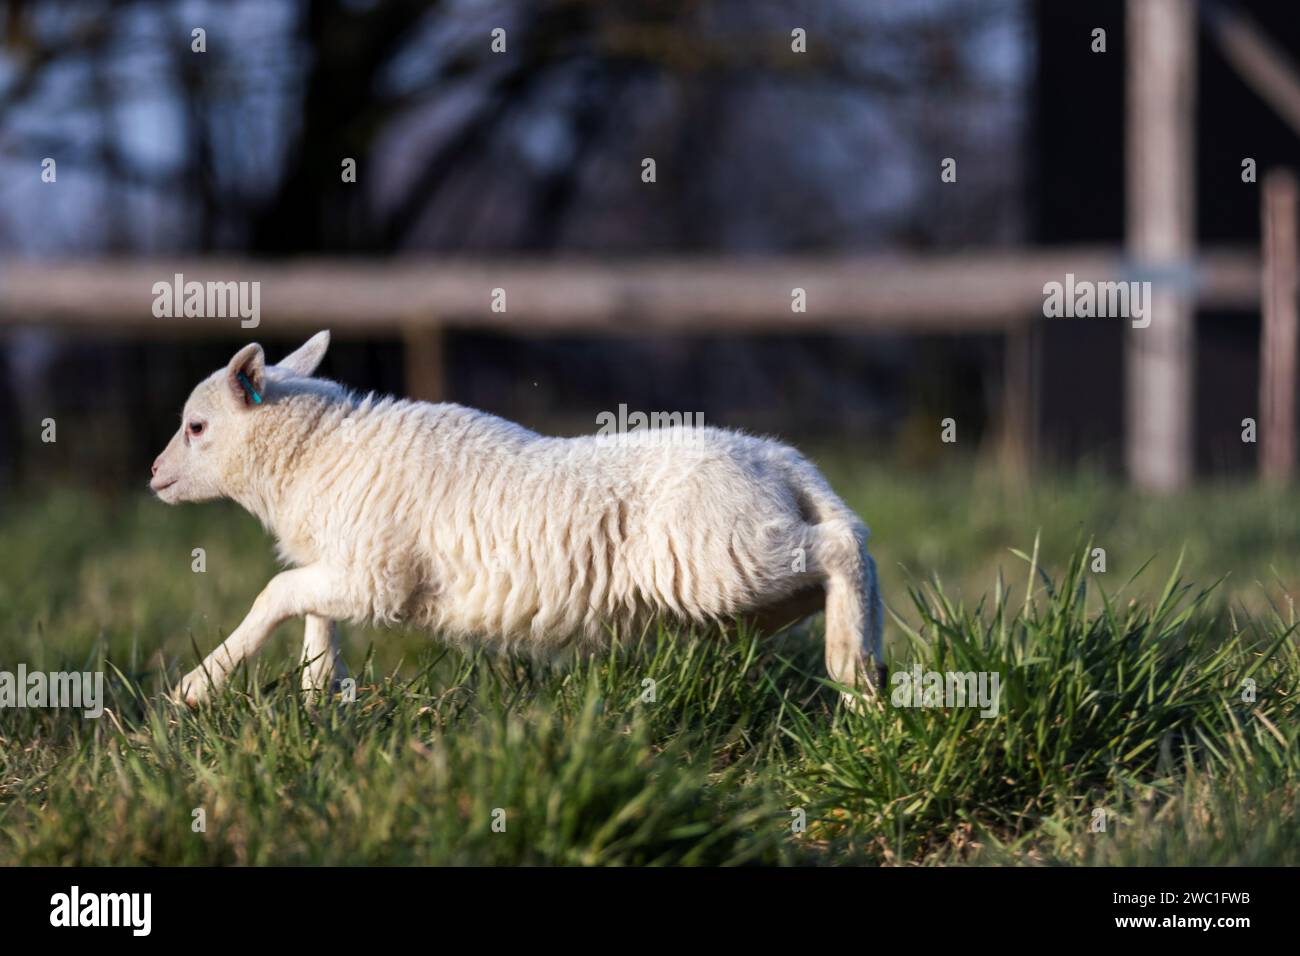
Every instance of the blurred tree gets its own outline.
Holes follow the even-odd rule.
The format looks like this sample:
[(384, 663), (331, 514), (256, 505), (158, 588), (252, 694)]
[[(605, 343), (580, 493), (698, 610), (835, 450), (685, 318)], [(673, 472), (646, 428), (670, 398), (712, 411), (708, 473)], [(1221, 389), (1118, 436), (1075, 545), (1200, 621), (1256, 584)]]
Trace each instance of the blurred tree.
[[(1020, 234), (1020, 153), (1006, 146), (1022, 137), (1028, 42), (1024, 10), (1012, 0), (940, 0), (914, 5), (848, 0), (669, 0), (616, 5), (593, 0), (387, 0), (295, 0), (176, 4), (155, 0), (10, 0), (4, 7), (0, 70), (0, 162), (11, 165), (56, 153), (79, 195), (50, 199), (24, 180), (7, 215), (0, 211), (0, 248), (60, 252), (83, 249), (239, 249), (271, 255), (317, 252), (377, 253), (406, 248), (488, 252), (565, 248), (604, 252), (846, 249), (897, 242), (926, 246), (1016, 240)], [(943, 156), (960, 156), (960, 189), (944, 188), (937, 167)], [(650, 155), (660, 164), (658, 184), (640, 183), (640, 161)], [(358, 183), (341, 183), (340, 163), (347, 156), (358, 162)], [(191, 30), (207, 30), (207, 52), (191, 51)], [(491, 30), (506, 29), (507, 51), (491, 51)], [(806, 32), (806, 53), (792, 50), (791, 31)]]

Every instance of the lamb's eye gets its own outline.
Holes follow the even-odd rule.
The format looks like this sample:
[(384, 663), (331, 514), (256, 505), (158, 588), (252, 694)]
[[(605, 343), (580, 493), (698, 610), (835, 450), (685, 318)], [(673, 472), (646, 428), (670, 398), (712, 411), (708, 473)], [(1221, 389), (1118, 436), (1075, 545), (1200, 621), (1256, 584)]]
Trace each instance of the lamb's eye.
[(190, 434), (197, 436), (202, 434), (204, 430), (204, 423), (199, 421), (191, 421), (188, 426)]

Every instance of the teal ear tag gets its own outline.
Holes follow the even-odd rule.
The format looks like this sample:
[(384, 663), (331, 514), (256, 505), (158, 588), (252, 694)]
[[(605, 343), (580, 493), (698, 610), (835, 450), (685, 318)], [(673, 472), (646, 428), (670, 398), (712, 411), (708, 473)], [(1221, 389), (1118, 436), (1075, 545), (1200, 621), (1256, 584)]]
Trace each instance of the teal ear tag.
[(251, 382), (242, 371), (237, 373), (238, 379), (255, 404), (262, 404), (262, 397), (254, 388)]

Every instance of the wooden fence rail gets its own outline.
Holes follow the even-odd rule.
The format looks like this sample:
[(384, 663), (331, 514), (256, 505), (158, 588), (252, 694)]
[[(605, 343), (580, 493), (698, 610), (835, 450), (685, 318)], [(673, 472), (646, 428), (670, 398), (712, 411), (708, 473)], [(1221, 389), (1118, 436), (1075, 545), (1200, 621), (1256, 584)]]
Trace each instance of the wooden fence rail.
[[(264, 261), (225, 259), (0, 262), (0, 328), (39, 327), (81, 335), (222, 336), (299, 336), (327, 327), (338, 337), (395, 336), (404, 340), (405, 390), (412, 398), (444, 399), (443, 333), (455, 329), (494, 330), (514, 334), (749, 334), (801, 332), (1003, 334), (1006, 342), (1006, 378), (1003, 384), (1001, 443), (1008, 472), (1025, 472), (1034, 456), (1037, 375), (1033, 325), (1043, 317), (1045, 283), (1067, 281), (1152, 281), (1154, 290), (1173, 290), (1204, 308), (1258, 310), (1261, 298), (1260, 261), (1254, 250), (1209, 249), (1194, 260), (1160, 274), (1144, 274), (1116, 248), (1066, 248), (971, 254), (803, 259), (706, 259), (603, 261), (532, 261), (433, 259)], [(155, 283), (175, 283), (178, 274), (186, 282), (258, 282), (258, 327), (242, 329), (238, 316), (159, 317), (154, 314)], [(806, 312), (792, 309), (795, 289), (805, 290)], [(504, 291), (505, 311), (493, 311), (494, 289)]]
[[(1074, 274), (1078, 280), (1109, 281), (1152, 279), (1158, 287), (1163, 277), (1139, 274), (1118, 250), (1083, 248), (958, 255), (810, 259), (577, 261), (407, 260), (293, 260), (278, 262), (231, 259), (0, 262), (0, 325), (66, 327), (112, 333), (165, 335), (233, 330), (232, 318), (158, 318), (153, 314), (154, 284), (182, 275), (187, 282), (258, 281), (263, 335), (327, 327), (343, 335), (393, 333), (417, 327), (459, 327), (524, 333), (797, 332), (808, 330), (997, 333), (1042, 315), (1044, 284)], [(1186, 288), (1205, 307), (1257, 309), (1260, 301), (1259, 260), (1254, 250), (1210, 249), (1186, 269), (1165, 278)], [(792, 312), (792, 289), (806, 290), (807, 311)], [(505, 290), (506, 311), (491, 310), (493, 289)]]

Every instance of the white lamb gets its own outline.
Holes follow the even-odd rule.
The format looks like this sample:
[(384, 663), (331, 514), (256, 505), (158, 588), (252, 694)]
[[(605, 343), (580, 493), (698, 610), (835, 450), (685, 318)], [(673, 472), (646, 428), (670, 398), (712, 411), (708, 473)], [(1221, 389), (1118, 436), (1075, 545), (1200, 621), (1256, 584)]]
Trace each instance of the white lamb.
[(764, 627), (787, 624), (825, 605), (825, 662), (830, 678), (850, 688), (874, 693), (867, 657), (882, 665), (882, 611), (866, 527), (800, 453), (775, 442), (710, 427), (562, 439), (544, 436), (492, 415), (460, 406), (354, 395), (335, 382), (311, 377), (326, 352), (330, 336), (322, 331), (277, 365), (266, 366), (262, 347), (250, 343), (193, 391), (184, 408), (179, 430), (153, 465), (151, 487), (165, 503), (232, 497), (275, 533), (282, 558), (293, 567), (274, 576), (230, 637), (182, 680), (177, 695), (192, 706), (205, 698), (287, 618), (306, 616), (303, 688), (322, 691), (343, 673), (334, 621), (414, 622), (456, 642), (483, 639), (505, 647), (545, 652), (638, 631), (657, 617), (726, 625), (745, 617)]

